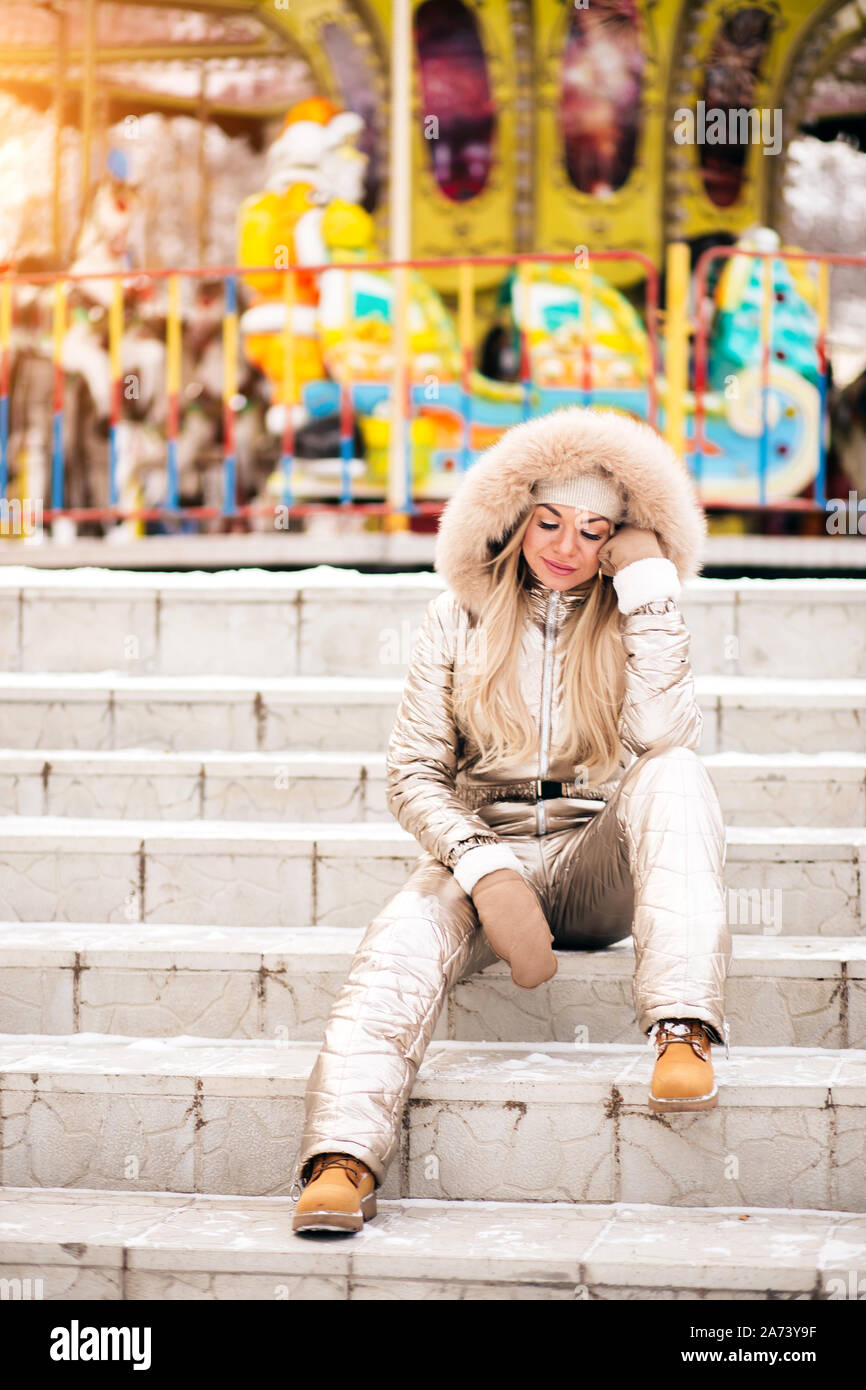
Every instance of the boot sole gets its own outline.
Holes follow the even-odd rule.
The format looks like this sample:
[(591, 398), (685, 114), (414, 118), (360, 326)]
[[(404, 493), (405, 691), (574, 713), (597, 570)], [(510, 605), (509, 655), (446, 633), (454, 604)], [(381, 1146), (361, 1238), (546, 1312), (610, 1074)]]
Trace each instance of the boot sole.
[(712, 1092), (704, 1096), (690, 1098), (686, 1097), (665, 1099), (656, 1097), (650, 1093), (648, 1104), (650, 1111), (658, 1113), (685, 1113), (691, 1111), (704, 1111), (716, 1108), (718, 1104), (718, 1089), (717, 1086)]
[(374, 1191), (361, 1200), (360, 1211), (355, 1213), (323, 1210), (313, 1211), (294, 1216), (292, 1226), (294, 1233), (310, 1230), (319, 1230), (341, 1232), (354, 1232), (362, 1229), (364, 1222), (375, 1217), (377, 1213), (376, 1195)]

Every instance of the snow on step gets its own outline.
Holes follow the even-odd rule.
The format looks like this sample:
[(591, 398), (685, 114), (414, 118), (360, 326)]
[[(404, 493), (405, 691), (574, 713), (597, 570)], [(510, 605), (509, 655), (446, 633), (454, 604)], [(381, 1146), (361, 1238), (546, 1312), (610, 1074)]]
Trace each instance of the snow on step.
[[(0, 814), (121, 817), (133, 814), (139, 818), (358, 821), (393, 822), (385, 800), (385, 753), (369, 751), (171, 752), (149, 749), (85, 751), (70, 749), (0, 749)], [(773, 755), (728, 752), (705, 755), (703, 760), (718, 791), (727, 824), (858, 825), (866, 824), (866, 752), (789, 753)]]
[[(381, 673), (384, 665), (395, 674), (405, 665), (413, 631), (420, 625), (426, 604), (445, 587), (441, 577), (431, 572), (373, 575), (324, 564), (286, 574), (250, 569), (214, 573), (140, 573), (91, 568), (50, 571), (24, 566), (0, 570), (0, 665), (11, 670), (96, 670), (107, 667), (169, 673), (257, 669), (264, 675)], [(753, 675), (769, 672), (808, 676), (818, 669), (856, 677), (866, 666), (866, 580), (710, 580), (698, 578), (685, 584), (681, 604), (692, 635), (692, 659), (695, 671)]]
[(697, 1210), (652, 1205), (381, 1200), (377, 1217), (349, 1240), (312, 1240), (291, 1232), (292, 1202), (286, 1198), (25, 1189), (0, 1187), (0, 1278), (39, 1281), (43, 1299), (338, 1299), (619, 1299), (626, 1297), (840, 1298), (848, 1295), (851, 1270), (862, 1270), (866, 1261), (866, 1217), (838, 1211), (795, 1211), (737, 1206)]
[[(329, 1012), (346, 977), (364, 929), (315, 927), (297, 929), (188, 927), (180, 924), (82, 924), (0, 923), (0, 1033), (111, 1033), (155, 1037), (179, 1034), (321, 1040)], [(733, 1044), (866, 1048), (866, 939), (736, 935), (727, 998)], [(634, 1042), (637, 1037), (632, 998), (633, 948), (630, 938), (605, 951), (558, 952), (558, 976), (529, 994), (513, 984), (507, 967), (498, 961), (454, 988), (439, 1017), (435, 1037), (452, 1040)]]
[[(401, 1132), (401, 1148), (389, 1170), (382, 1195), (454, 1200), (653, 1202), (685, 1207), (730, 1204), (866, 1211), (866, 1052), (736, 1047), (728, 1061), (715, 1050), (721, 1105), (700, 1115), (652, 1116), (645, 1105), (653, 1060), (648, 1046), (592, 1046), (432, 1042), (417, 1076)], [(8, 1185), (280, 1195), (289, 1191), (302, 1126), (304, 1088), (318, 1048), (306, 1043), (175, 1038), (154, 1040), (84, 1034), (76, 1037), (7, 1036), (0, 1039), (0, 1090), (4, 1119), (2, 1184)]]
[[(178, 922), (236, 926), (354, 926), (371, 919), (404, 884), (419, 856), (420, 845), (397, 824), (216, 821), (127, 821), (37, 816), (0, 818), (0, 919), (131, 922)], [(727, 826), (726, 879), (731, 926), (769, 934), (859, 935), (866, 927), (866, 827), (749, 827)]]
[[(138, 676), (111, 670), (81, 674), (0, 673), (0, 745), (9, 748), (65, 748), (94, 750), (147, 747), (174, 751), (223, 750), (286, 751), (290, 749), (345, 751), (385, 748), (403, 688), (403, 677), (343, 676)], [(765, 754), (795, 751), (865, 751), (866, 679), (794, 679), (716, 675), (695, 677), (696, 693), (705, 721), (701, 752), (761, 750)]]

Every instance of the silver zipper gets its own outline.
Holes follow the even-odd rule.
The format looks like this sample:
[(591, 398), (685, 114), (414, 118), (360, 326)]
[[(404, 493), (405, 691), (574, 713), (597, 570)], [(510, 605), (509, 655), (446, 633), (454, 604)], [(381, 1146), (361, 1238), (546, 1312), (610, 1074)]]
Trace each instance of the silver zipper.
[[(559, 600), (558, 592), (551, 589), (548, 598), (545, 626), (544, 657), (541, 698), (541, 739), (538, 774), (540, 778), (545, 778), (548, 770), (551, 727), (552, 682), (552, 672), (555, 641), (555, 619), (557, 615)], [(536, 805), (536, 833), (541, 835), (546, 833), (546, 808), (543, 800), (537, 800)]]

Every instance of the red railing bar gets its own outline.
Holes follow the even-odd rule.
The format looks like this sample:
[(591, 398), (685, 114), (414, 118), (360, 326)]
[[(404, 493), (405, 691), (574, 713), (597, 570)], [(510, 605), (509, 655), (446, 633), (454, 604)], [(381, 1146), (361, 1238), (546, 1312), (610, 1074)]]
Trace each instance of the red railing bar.
[(763, 251), (740, 247), (725, 245), (717, 248), (709, 247), (701, 255), (696, 263), (695, 275), (702, 273), (705, 263), (718, 258), (729, 258), (736, 255), (762, 259), (775, 259), (815, 261), (820, 260), (831, 264), (866, 265), (866, 253), (854, 254), (785, 251), (781, 250)]
[[(219, 506), (167, 508), (118, 509), (114, 508), (66, 508), (60, 509), (44, 508), (40, 514), (42, 520), (50, 521), (57, 517), (65, 517), (78, 521), (99, 521), (191, 519), (231, 519), (236, 516), (275, 515), (287, 512), (292, 515), (326, 512), (336, 515), (353, 514), (402, 514), (387, 503), (342, 503), (336, 501), (320, 503), (293, 503), (289, 506), (279, 503), (238, 506), (229, 518)], [(424, 515), (435, 514), (444, 509), (445, 503), (414, 503), (414, 514)]]

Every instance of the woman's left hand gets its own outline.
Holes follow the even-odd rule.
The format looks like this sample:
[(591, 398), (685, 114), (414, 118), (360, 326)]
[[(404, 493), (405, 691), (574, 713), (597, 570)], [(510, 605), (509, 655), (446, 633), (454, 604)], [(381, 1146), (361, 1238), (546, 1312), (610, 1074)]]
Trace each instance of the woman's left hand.
[(623, 525), (598, 552), (599, 568), (603, 575), (612, 576), (633, 562), (641, 559), (663, 556), (656, 533), (652, 530), (643, 529), (630, 525)]

